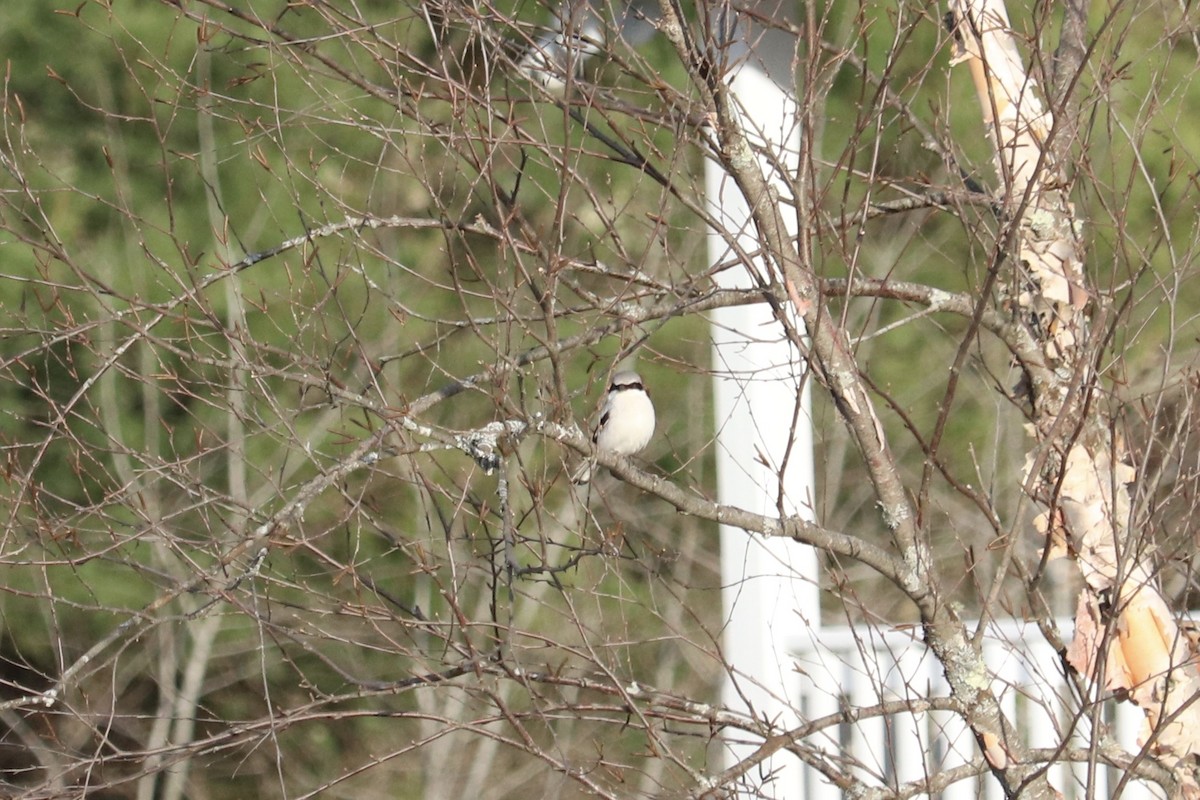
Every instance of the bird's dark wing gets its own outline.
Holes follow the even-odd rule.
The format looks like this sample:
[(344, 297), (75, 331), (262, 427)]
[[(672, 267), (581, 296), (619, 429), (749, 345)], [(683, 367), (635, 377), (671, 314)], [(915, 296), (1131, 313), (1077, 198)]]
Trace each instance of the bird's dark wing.
[(596, 427), (593, 432), (592, 441), (594, 445), (597, 442), (599, 433), (605, 426), (609, 419), (611, 412), (605, 411), (602, 415)]

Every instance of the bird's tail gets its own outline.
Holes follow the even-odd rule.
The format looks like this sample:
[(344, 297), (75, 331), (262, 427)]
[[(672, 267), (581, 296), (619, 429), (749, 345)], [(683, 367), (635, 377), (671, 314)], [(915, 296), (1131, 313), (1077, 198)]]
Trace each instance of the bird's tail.
[(578, 485), (583, 485), (589, 483), (594, 475), (596, 467), (595, 460), (590, 458), (584, 460), (574, 471), (571, 476), (571, 483)]

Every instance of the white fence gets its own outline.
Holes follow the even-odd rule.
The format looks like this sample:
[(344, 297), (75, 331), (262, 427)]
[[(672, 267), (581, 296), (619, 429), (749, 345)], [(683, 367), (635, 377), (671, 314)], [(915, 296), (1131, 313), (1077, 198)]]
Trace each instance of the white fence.
[[(800, 717), (809, 721), (850, 708), (868, 707), (883, 702), (945, 697), (949, 694), (940, 665), (919, 640), (919, 631), (888, 631), (824, 627), (813, 634), (821, 639), (791, 642), (795, 666), (788, 695), (798, 699)], [(1089, 747), (1094, 723), (1100, 727), (1100, 741), (1136, 754), (1136, 739), (1144, 718), (1133, 705), (1106, 703), (1081, 714), (1064, 675), (1060, 659), (1033, 624), (1004, 619), (991, 625), (984, 640), (984, 656), (993, 677), (992, 687), (1025, 745), (1036, 748)], [(832, 762), (844, 765), (851, 762), (864, 786), (893, 787), (945, 772), (972, 760), (977, 752), (974, 740), (956, 715), (945, 710), (875, 717), (833, 727), (804, 743), (821, 748)], [(1049, 767), (1050, 782), (1067, 798), (1119, 798), (1138, 800), (1161, 797), (1156, 788), (1133, 780), (1122, 785), (1123, 772), (1100, 764), (1062, 762)], [(845, 796), (813, 767), (784, 770), (776, 782), (762, 787), (763, 797), (814, 800), (837, 800)], [(1004, 792), (988, 774), (958, 781), (932, 796), (946, 800), (1001, 799)], [(1059, 628), (1069, 633), (1072, 624), (1066, 620)]]

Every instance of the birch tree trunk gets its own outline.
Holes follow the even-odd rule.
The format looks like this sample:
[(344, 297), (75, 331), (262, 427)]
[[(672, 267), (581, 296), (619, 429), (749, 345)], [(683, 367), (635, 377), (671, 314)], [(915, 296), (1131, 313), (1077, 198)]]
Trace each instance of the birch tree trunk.
[[(1048, 557), (1071, 557), (1084, 579), (1076, 614), (1076, 633), (1067, 655), (1072, 666), (1108, 692), (1125, 695), (1145, 712), (1146, 724), (1139, 743), (1174, 772), (1184, 797), (1200, 796), (1194, 766), (1200, 747), (1200, 709), (1194, 702), (1200, 690), (1196, 659), (1157, 586), (1153, 568), (1132, 529), (1130, 486), (1138, 479), (1112, 423), (1094, 397), (1097, 388), (1092, 364), (1097, 337), (1091, 332), (1089, 317), (1104, 314), (1085, 289), (1081, 221), (1069, 197), (1070, 182), (1056, 140), (1063, 128), (1038, 96), (1038, 82), (1025, 69), (1002, 0), (953, 0), (952, 23), (956, 46), (955, 62), (969, 67), (981, 105), (983, 121), (995, 148), (995, 168), (1003, 183), (1000, 195), (1005, 224), (996, 256), (1018, 272), (1016, 296), (998, 298), (1018, 315), (1040, 345), (1041, 360), (1022, 360), (1032, 412), (1030, 428), (1036, 443), (1026, 459), (1026, 486), (1043, 509), (1036, 521)], [(1005, 754), (990, 752), (989, 761)]]

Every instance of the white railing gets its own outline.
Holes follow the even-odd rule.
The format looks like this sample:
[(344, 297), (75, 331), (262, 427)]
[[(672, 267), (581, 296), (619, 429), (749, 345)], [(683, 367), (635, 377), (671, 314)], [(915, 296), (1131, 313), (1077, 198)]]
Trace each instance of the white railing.
[[(821, 627), (818, 642), (807, 639), (790, 643), (795, 665), (787, 695), (798, 699), (800, 719), (813, 720), (846, 708), (865, 708), (883, 702), (945, 697), (949, 693), (940, 665), (919, 640), (919, 629), (883, 631), (877, 628)], [(1027, 746), (1037, 748), (1088, 747), (1092, 740), (1092, 713), (1078, 713), (1079, 703), (1072, 695), (1058, 655), (1042, 637), (1035, 624), (1004, 619), (991, 624), (983, 641), (984, 656), (1003, 710)], [(831, 728), (804, 743), (821, 749), (837, 764), (855, 763), (855, 772), (866, 787), (893, 787), (969, 763), (977, 753), (975, 742), (958, 716), (946, 710), (865, 719)], [(1122, 772), (1101, 764), (1059, 762), (1050, 767), (1049, 779), (1065, 798), (1117, 798), (1144, 800), (1163, 796), (1146, 784), (1131, 780), (1121, 787)], [(1101, 743), (1113, 743), (1134, 754), (1143, 716), (1135, 706), (1108, 702), (1096, 709)], [(829, 784), (816, 769), (808, 766), (780, 773), (788, 782), (762, 787), (764, 797), (833, 800), (843, 798), (842, 790)], [(1002, 799), (1002, 788), (989, 774), (956, 782), (932, 796), (947, 800)], [(1060, 630), (1071, 631), (1071, 621), (1060, 622)]]

